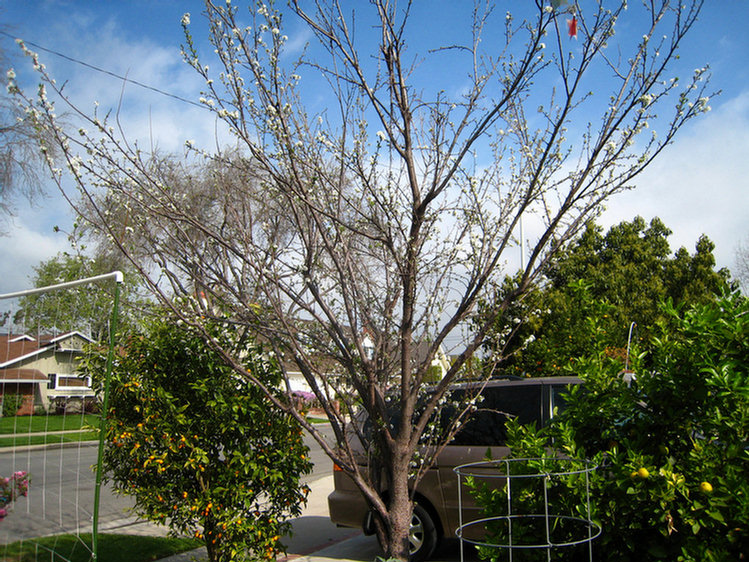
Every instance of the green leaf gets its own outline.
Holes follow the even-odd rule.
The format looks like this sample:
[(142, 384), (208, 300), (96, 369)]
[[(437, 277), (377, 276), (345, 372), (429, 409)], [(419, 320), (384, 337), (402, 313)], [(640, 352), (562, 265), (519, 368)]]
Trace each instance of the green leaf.
[(666, 549), (663, 544), (652, 544), (648, 546), (647, 550), (653, 557), (661, 559), (666, 558), (668, 554)]

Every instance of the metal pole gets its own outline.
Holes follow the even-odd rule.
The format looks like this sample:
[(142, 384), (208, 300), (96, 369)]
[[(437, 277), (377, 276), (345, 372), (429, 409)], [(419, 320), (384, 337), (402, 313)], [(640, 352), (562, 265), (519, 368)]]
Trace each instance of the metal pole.
[(586, 492), (587, 508), (588, 530), (588, 542), (589, 558), (589, 562), (593, 562), (592, 545), (592, 517), (591, 513), (590, 490), (590, 475), (588, 470), (589, 466), (589, 461), (585, 460), (585, 465)]
[(542, 481), (544, 489), (544, 517), (547, 548), (546, 546), (547, 556), (547, 562), (551, 561), (551, 543), (549, 519), (549, 506), (548, 489), (551, 484), (550, 474), (546, 473)]
[(459, 519), (459, 524), (458, 529), (460, 529), (460, 561), (464, 562), (463, 530), (462, 497), (462, 476), (458, 470), (457, 474), (458, 482), (458, 507), (459, 511), (458, 515)]
[(509, 462), (505, 459), (506, 473), (507, 496), (508, 514), (508, 535), (509, 557), (509, 562), (513, 562), (513, 549), (512, 524), (511, 483), (510, 466)]
[(630, 324), (627, 343), (626, 357), (625, 360), (625, 371), (629, 371), (628, 370), (630, 351), (630, 347), (633, 328), (635, 327), (636, 323), (637, 322), (633, 322)]
[(109, 395), (109, 387), (114, 354), (115, 338), (117, 328), (120, 291), (120, 287), (123, 280), (120, 272), (119, 276), (115, 277), (116, 281), (112, 317), (110, 329), (109, 348), (106, 363), (104, 385), (104, 396), (99, 426), (99, 440), (95, 480), (94, 500), (92, 534), (92, 560), (98, 561), (98, 524), (100, 500), (100, 494), (103, 470), (102, 463), (108, 415)]
[(114, 271), (114, 272), (68, 282), (61, 283), (44, 287), (24, 290), (11, 293), (0, 294), (0, 299), (6, 299), (25, 296), (58, 289), (70, 288), (76, 286), (114, 278), (118, 285), (123, 282), (123, 274), (119, 271)]

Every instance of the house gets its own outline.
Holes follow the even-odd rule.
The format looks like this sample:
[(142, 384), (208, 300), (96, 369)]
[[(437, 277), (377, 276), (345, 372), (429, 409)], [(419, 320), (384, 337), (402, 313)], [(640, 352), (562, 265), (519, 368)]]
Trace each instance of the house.
[[(425, 380), (428, 383), (436, 383), (444, 377), (451, 365), (450, 359), (445, 352), (442, 346), (439, 346), (430, 364)], [(284, 369), (287, 375), (290, 387), (293, 392), (308, 392), (312, 390), (302, 374), (298, 366), (291, 361), (287, 361), (284, 365)], [(416, 342), (414, 349), (414, 363), (419, 364), (425, 361), (431, 346), (428, 342)], [(365, 329), (362, 337), (361, 344), (364, 352), (368, 358), (372, 359), (375, 349), (374, 342), (369, 331)], [(331, 365), (331, 377), (335, 368)], [(397, 361), (397, 357), (393, 359)]]
[(52, 405), (63, 407), (72, 401), (82, 406), (88, 400), (93, 400), (94, 395), (89, 378), (83, 378), (76, 374), (78, 360), (82, 354), (84, 345), (93, 342), (90, 338), (79, 332), (75, 331), (57, 335), (42, 335), (35, 337), (25, 334), (0, 334), (0, 396), (16, 395), (22, 398), (17, 414), (22, 415), (32, 414), (36, 406), (41, 406), (46, 410)]

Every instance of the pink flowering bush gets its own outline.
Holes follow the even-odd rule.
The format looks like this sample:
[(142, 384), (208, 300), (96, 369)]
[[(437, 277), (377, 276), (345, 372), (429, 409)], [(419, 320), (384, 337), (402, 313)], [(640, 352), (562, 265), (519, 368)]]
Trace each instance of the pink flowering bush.
[(314, 393), (307, 391), (293, 391), (291, 396), (295, 408), (299, 411), (308, 411), (312, 407), (318, 406), (317, 398)]
[(11, 505), (19, 497), (27, 497), (30, 478), (26, 471), (17, 471), (10, 477), (0, 477), (0, 521), (8, 515), (8, 511), (7, 507)]

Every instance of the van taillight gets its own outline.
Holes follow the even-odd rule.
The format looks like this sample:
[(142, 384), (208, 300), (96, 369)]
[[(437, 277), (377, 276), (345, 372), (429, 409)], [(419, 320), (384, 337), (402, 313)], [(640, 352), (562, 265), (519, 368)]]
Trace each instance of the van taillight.
[(343, 472), (343, 469), (337, 463), (333, 463), (333, 471), (336, 472)]

